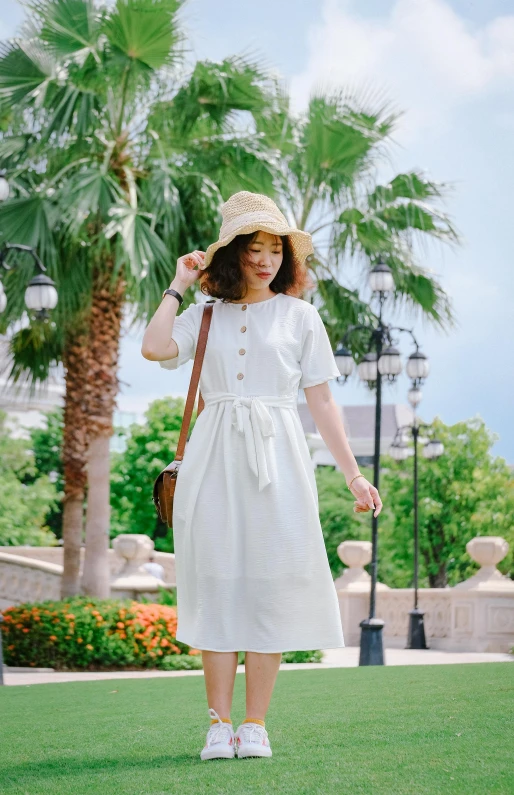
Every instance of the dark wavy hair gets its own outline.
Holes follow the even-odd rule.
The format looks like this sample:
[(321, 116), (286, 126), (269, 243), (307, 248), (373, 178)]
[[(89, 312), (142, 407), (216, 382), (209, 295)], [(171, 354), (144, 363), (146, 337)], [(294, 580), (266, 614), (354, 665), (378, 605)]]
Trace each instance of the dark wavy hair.
[[(229, 301), (240, 300), (245, 297), (246, 281), (241, 265), (245, 262), (247, 251), (249, 247), (258, 234), (259, 230), (252, 233), (237, 236), (229, 243), (216, 251), (208, 267), (200, 278), (200, 288), (201, 292), (214, 298), (224, 299)], [(269, 285), (270, 289), (276, 293), (280, 292), (299, 297), (311, 286), (311, 279), (306, 265), (298, 260), (292, 248), (288, 236), (281, 237), (283, 248), (283, 261), (274, 279)]]

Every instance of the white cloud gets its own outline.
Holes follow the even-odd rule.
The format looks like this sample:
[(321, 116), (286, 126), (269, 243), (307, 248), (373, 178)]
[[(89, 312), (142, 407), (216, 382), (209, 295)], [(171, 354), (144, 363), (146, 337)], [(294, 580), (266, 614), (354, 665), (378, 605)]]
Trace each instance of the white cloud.
[(313, 89), (341, 86), (370, 91), (370, 87), (386, 96), (397, 109), (407, 111), (399, 123), (397, 138), (404, 144), (424, 134), (440, 134), (452, 125), (452, 112), (461, 104), (490, 92), (512, 89), (514, 82), (514, 16), (498, 17), (482, 27), (474, 29), (443, 0), (397, 0), (388, 17), (367, 18), (359, 14), (358, 5), (350, 0), (325, 0), (320, 23), (312, 29), (309, 38), (309, 56), (306, 69), (292, 80), (291, 88), (296, 107), (304, 107)]

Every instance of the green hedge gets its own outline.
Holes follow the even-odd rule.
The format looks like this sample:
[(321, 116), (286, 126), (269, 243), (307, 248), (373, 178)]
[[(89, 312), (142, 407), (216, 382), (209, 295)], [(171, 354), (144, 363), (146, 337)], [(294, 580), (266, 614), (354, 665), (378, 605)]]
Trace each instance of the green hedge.
[(101, 670), (126, 668), (157, 668), (163, 670), (202, 668), (201, 652), (175, 640), (177, 616), (175, 607), (155, 604), (144, 604), (128, 600), (97, 600), (86, 597), (76, 597), (63, 601), (26, 604), (5, 610), (2, 627), (5, 662), (9, 666), (52, 667), (58, 670)]

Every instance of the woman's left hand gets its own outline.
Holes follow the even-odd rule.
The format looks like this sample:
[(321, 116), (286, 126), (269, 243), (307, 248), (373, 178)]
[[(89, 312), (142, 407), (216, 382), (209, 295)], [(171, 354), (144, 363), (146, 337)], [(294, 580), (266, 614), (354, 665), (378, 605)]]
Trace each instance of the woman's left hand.
[(374, 509), (374, 517), (377, 517), (381, 511), (383, 506), (378, 490), (364, 477), (359, 477), (354, 480), (350, 488), (351, 492), (356, 499), (354, 506), (354, 512), (367, 512)]

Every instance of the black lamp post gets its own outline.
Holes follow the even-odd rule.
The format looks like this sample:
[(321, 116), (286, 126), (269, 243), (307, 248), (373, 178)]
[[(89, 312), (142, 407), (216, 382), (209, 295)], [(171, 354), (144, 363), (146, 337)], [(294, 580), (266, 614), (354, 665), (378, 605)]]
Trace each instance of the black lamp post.
[[(58, 296), (55, 284), (46, 274), (46, 269), (34, 248), (26, 245), (6, 243), (0, 253), (0, 264), (7, 272), (14, 267), (7, 262), (8, 251), (15, 250), (28, 253), (33, 259), (36, 266), (40, 272), (32, 278), (25, 291), (25, 302), (27, 309), (34, 311), (38, 320), (47, 319), (49, 310), (55, 308), (58, 300)], [(7, 300), (2, 283), (0, 281), (0, 314), (6, 309)]]
[[(419, 545), (418, 498), (418, 444), (421, 430), (430, 430), (432, 426), (422, 423), (418, 423), (415, 414), (413, 425), (404, 425), (399, 428), (389, 451), (390, 456), (399, 461), (404, 460), (412, 454), (414, 461), (413, 472), (414, 490), (413, 495), (414, 513), (414, 606), (409, 615), (408, 639), (406, 649), (427, 649), (424, 625), (424, 612), (419, 609), (418, 604)], [(428, 362), (422, 363), (421, 359), (426, 359), (421, 353), (414, 362), (415, 353), (409, 360), (409, 364), (413, 361), (410, 373), (408, 364), (407, 369), (408, 373), (413, 379), (413, 383), (409, 393), (409, 400), (415, 409), (421, 400), (421, 391), (418, 387), (422, 377), (411, 374), (415, 367), (419, 369), (424, 368), (424, 378), (428, 372)], [(434, 460), (440, 457), (444, 452), (444, 445), (437, 439), (424, 439), (423, 456), (428, 459)], [(404, 442), (404, 432), (410, 432), (414, 443), (412, 451)]]
[[(386, 378), (390, 382), (394, 382), (402, 370), (402, 364), (399, 350), (395, 347), (392, 335), (394, 331), (410, 333), (414, 341), (418, 353), (418, 346), (411, 330), (398, 327), (392, 327), (385, 324), (382, 317), (383, 305), (387, 296), (395, 287), (391, 269), (383, 263), (379, 263), (370, 272), (370, 285), (372, 292), (378, 296), (379, 308), (377, 326), (355, 325), (349, 327), (334, 355), (342, 378), (336, 380), (344, 384), (353, 370), (354, 362), (351, 353), (346, 347), (348, 339), (356, 331), (367, 332), (369, 341), (367, 351), (358, 365), (358, 375), (370, 388), (375, 390), (375, 424), (373, 485), (379, 489), (382, 392), (382, 379)], [(383, 642), (383, 633), (384, 621), (376, 617), (376, 592), (378, 561), (378, 517), (372, 516), (372, 549), (369, 617), (361, 622), (361, 636), (359, 665), (384, 665)]]

